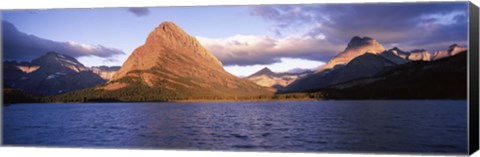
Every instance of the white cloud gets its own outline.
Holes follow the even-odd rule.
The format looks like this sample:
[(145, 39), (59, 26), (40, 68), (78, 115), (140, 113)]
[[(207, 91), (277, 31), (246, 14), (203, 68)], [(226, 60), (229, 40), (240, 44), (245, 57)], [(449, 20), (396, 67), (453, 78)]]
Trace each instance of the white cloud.
[(197, 39), (225, 65), (238, 65), (242, 66), (247, 65), (266, 65), (280, 62), (281, 58), (298, 58), (312, 60), (326, 61), (334, 55), (342, 50), (345, 45), (337, 45), (330, 43), (325, 40), (325, 36), (320, 35), (312, 36), (303, 36), (295, 35), (279, 38), (275, 38), (268, 36), (238, 35), (233, 36), (221, 39), (214, 39), (202, 37), (197, 37)]

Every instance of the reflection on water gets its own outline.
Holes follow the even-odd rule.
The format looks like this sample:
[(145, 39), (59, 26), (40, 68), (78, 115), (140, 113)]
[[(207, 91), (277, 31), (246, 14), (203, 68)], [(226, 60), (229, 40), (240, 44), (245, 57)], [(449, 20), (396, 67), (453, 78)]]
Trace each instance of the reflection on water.
[(99, 103), (77, 104), (23, 104), (4, 107), (4, 144), (9, 145), (34, 146), (142, 148), (170, 149), (234, 150), (277, 151), (381, 152), (423, 152), (436, 153), (440, 152), (459, 153), (467, 153), (467, 127), (466, 101), (286, 101), (284, 102), (232, 102), (210, 103)]

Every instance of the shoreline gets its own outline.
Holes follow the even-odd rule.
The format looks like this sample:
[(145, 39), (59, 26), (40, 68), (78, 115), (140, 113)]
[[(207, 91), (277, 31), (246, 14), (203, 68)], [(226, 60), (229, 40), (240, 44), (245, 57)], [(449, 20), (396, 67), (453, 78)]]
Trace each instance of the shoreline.
[(47, 104), (51, 103), (56, 104), (77, 104), (100, 103), (106, 103), (104, 104), (111, 103), (209, 103), (236, 102), (275, 102), (298, 101), (467, 101), (467, 99), (270, 99), (266, 100), (234, 100), (236, 101), (228, 100), (190, 100), (168, 101), (123, 101), (101, 102), (97, 102), (93, 101), (89, 102), (28, 102), (14, 103), (2, 104), (4, 107), (22, 104)]

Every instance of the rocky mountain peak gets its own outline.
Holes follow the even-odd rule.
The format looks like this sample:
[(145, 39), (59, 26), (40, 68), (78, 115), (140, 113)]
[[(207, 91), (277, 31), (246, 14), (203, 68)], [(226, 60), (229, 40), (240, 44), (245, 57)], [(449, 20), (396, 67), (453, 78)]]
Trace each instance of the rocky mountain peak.
[(84, 71), (88, 71), (89, 69), (87, 68), (81, 63), (73, 57), (56, 52), (52, 51), (50, 51), (36, 59), (32, 60), (31, 65), (38, 66), (42, 67), (42, 69), (50, 71), (56, 71), (60, 70), (63, 71), (68, 70), (72, 70), (76, 72)]
[(455, 55), (460, 52), (463, 51), (467, 50), (465, 49), (467, 48), (464, 48), (459, 45), (455, 43), (455, 44), (450, 45), (448, 50), (450, 55)]
[(341, 52), (336, 56), (330, 60), (327, 64), (318, 70), (317, 73), (334, 67), (337, 65), (344, 65), (351, 61), (353, 59), (357, 57), (366, 53), (378, 54), (386, 50), (384, 48), (376, 39), (369, 37), (364, 37), (354, 36), (350, 41), (347, 46), (345, 50)]
[(179, 62), (186, 64), (198, 65), (198, 67), (212, 67), (223, 70), (223, 66), (221, 62), (200, 44), (196, 38), (189, 35), (178, 26), (171, 22), (163, 22), (152, 31), (148, 36), (145, 44), (137, 48), (122, 66), (122, 68), (115, 74), (111, 80), (119, 79), (126, 76), (127, 72), (135, 70), (146, 70), (163, 65), (169, 66), (169, 62)]
[(189, 37), (182, 29), (172, 22), (167, 21), (169, 22), (164, 22), (157, 26), (149, 35), (146, 43), (168, 42), (170, 42), (174, 40), (172, 39), (183, 40), (189, 40)]
[(443, 58), (450, 57), (458, 54), (467, 50), (467, 48), (464, 48), (457, 44), (453, 44), (449, 46), (448, 49), (435, 52), (436, 53), (433, 53), (431, 60), (437, 60)]
[(60, 54), (54, 51), (50, 51), (48, 52), (36, 59), (37, 60), (50, 60), (59, 58), (59, 56)]
[(260, 72), (270, 73), (274, 73), (267, 67), (265, 67), (261, 69)]
[(449, 49), (452, 49), (456, 47), (461, 47), (457, 44), (455, 43), (451, 45), (450, 44)]
[[(179, 27), (171, 22), (163, 22), (150, 33), (145, 43), (134, 50), (118, 71), (112, 77), (106, 85), (96, 88), (107, 91), (123, 90), (127, 93), (148, 99), (162, 99), (173, 98), (177, 99), (198, 98), (225, 97), (246, 96), (267, 94), (271, 94), (268, 90), (253, 83), (239, 78), (225, 71), (221, 62), (207, 50), (193, 37), (189, 35)], [(132, 89), (143, 88), (151, 94), (155, 94), (151, 97), (146, 97), (146, 94), (138, 93), (131, 90)]]
[(259, 76), (261, 75), (274, 76), (277, 74), (275, 73), (268, 68), (269, 67), (264, 67), (264, 68), (257, 72), (247, 77)]
[(166, 31), (174, 31), (174, 32), (182, 30), (183, 32), (183, 30), (174, 23), (171, 21), (167, 21), (163, 22), (158, 26), (156, 30), (161, 28), (161, 30)]
[(362, 37), (356, 36), (352, 38), (348, 44), (347, 49), (351, 48), (355, 48), (368, 45), (380, 45), (374, 38), (368, 37)]
[(387, 51), (393, 51), (400, 52), (404, 52), (400, 49), (401, 48), (395, 47)]
[(19, 89), (41, 95), (53, 95), (86, 88), (91, 87), (104, 82), (99, 76), (93, 73), (87, 68), (73, 57), (52, 51), (53, 52), (48, 52), (38, 58), (34, 59), (32, 62), (24, 62), (20, 63), (14, 62), (7, 62), (6, 67), (3, 68), (9, 75), (4, 78), (5, 84), (13, 88)]

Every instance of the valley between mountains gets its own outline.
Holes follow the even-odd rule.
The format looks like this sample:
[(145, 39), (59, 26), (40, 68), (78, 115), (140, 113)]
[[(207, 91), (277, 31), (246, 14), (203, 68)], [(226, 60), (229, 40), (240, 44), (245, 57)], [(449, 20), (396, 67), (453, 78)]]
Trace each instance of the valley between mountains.
[(353, 37), (342, 52), (340, 52), (321, 68), (312, 70), (298, 70), (287, 72), (274, 72), (267, 67), (245, 78), (240, 78), (231, 74), (224, 69), (222, 62), (199, 43), (195, 37), (189, 35), (173, 22), (163, 22), (155, 28), (148, 36), (144, 44), (135, 49), (121, 67), (109, 67), (105, 66), (87, 67), (73, 57), (65, 55), (60, 52), (47, 52), (42, 56), (29, 62), (9, 61), (3, 61), (4, 81), (4, 103), (45, 102), (90, 102), (143, 101), (225, 101), (258, 100), (318, 99), (466, 99), (467, 87), (467, 49), (455, 44), (445, 46), (445, 50), (432, 53), (422, 49), (406, 51), (396, 47), (388, 49), (384, 48), (381, 43), (370, 37)]

